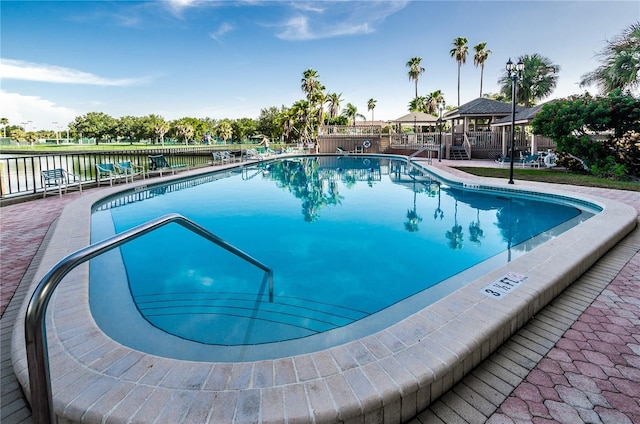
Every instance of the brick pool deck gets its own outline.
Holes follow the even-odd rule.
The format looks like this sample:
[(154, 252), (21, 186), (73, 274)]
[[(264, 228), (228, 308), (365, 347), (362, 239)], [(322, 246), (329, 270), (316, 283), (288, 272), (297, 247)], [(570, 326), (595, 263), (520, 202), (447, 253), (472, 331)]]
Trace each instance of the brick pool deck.
[[(524, 327), (471, 373), (434, 403), (430, 408), (413, 419), (411, 423), (518, 423), (522, 422), (611, 423), (640, 423), (640, 266), (640, 228), (632, 232)], [(61, 198), (51, 197), (0, 208), (0, 256), (1, 302), (0, 306), (1, 392), (0, 422), (4, 424), (31, 422), (30, 412), (12, 369), (10, 355), (10, 342), (12, 327), (43, 249), (49, 229), (66, 205), (80, 197), (80, 193), (69, 193)], [(612, 199), (631, 205), (640, 213), (640, 193), (634, 192), (563, 186), (564, 190)], [(545, 187), (541, 184), (517, 181), (518, 185)], [(451, 162), (444, 161), (433, 165), (447, 167)], [(448, 168), (449, 173), (459, 172)]]

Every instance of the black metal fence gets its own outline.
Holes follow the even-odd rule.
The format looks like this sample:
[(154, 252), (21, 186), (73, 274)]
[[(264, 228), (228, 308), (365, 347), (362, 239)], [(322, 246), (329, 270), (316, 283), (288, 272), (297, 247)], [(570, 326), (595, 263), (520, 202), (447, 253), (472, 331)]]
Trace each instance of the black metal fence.
[(210, 147), (200, 147), (196, 148), (187, 148), (155, 149), (140, 151), (123, 151), (64, 153), (33, 155), (10, 155), (4, 154), (0, 161), (0, 197), (5, 198), (42, 192), (42, 185), (41, 170), (61, 168), (76, 175), (84, 182), (97, 181), (96, 164), (128, 161), (148, 169), (148, 156), (161, 154), (165, 156), (170, 165), (179, 163), (186, 164), (191, 168), (205, 166), (211, 164), (211, 152), (221, 149)]

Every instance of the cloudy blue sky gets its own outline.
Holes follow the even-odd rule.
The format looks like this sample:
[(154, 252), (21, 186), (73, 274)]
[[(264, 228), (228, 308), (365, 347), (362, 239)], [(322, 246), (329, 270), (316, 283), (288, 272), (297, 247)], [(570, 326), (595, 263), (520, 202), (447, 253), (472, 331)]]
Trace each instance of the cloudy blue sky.
[(421, 96), (441, 88), (449, 105), (457, 105), (457, 64), (449, 55), (454, 37), (468, 37), (470, 53), (461, 73), (461, 100), (462, 104), (479, 96), (480, 69), (473, 66), (473, 46), (484, 41), (492, 52), (485, 66), (484, 92), (497, 92), (505, 62), (520, 55), (539, 53), (560, 66), (559, 83), (551, 99), (584, 92), (578, 85), (580, 76), (598, 66), (596, 54), (609, 40), (640, 19), (640, 1), (402, 1), (208, 1), (186, 0), (160, 1), (1, 1), (0, 6), (1, 31), (0, 114), (14, 124), (31, 121), (31, 129), (54, 129), (53, 121), (65, 126), (77, 116), (96, 110), (114, 116), (158, 114), (169, 120), (187, 116), (203, 118), (257, 118), (264, 107), (289, 105), (303, 97), (299, 82), (305, 69), (316, 69), (326, 90), (343, 94), (344, 104), (351, 102), (370, 120), (366, 100), (376, 98), (375, 119), (391, 120), (404, 114), (415, 91), (404, 64), (412, 57), (419, 56), (426, 71), (419, 79), (418, 89)]

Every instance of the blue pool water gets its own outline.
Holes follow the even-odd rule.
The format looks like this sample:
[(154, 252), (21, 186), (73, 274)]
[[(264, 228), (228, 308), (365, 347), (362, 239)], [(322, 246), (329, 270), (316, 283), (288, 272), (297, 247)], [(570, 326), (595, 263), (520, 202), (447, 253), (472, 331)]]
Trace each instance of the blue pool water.
[(96, 206), (92, 218), (92, 238), (94, 242), (168, 213), (180, 213), (274, 269), (274, 293), (271, 301), (263, 271), (174, 223), (126, 244), (117, 252), (92, 260), (90, 294), (92, 313), (105, 332), (120, 342), (156, 354), (200, 360), (215, 356), (215, 360), (261, 359), (311, 351), (350, 341), (391, 325), (542, 242), (592, 215), (574, 206), (530, 198), (453, 188), (401, 160), (354, 157), (291, 158), (131, 192)]

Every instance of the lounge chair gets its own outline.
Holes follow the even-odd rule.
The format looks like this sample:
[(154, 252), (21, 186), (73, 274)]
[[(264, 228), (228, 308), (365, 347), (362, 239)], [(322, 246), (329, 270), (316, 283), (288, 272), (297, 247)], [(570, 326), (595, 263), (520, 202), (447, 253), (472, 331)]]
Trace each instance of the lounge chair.
[[(500, 165), (502, 168), (504, 164), (510, 164), (511, 160), (510, 154), (505, 156), (500, 155), (496, 160)], [(521, 163), (522, 159), (522, 158), (518, 157), (514, 158), (514, 164)]]
[(263, 156), (255, 149), (249, 148), (244, 151), (244, 153), (243, 158), (248, 159), (263, 160)]
[(118, 173), (113, 163), (100, 163), (96, 165), (97, 172), (96, 176), (98, 185), (99, 187), (102, 183), (108, 181), (110, 186), (113, 186), (113, 181), (119, 181), (123, 176), (119, 173)]
[(224, 163), (223, 159), (220, 153), (221, 152), (212, 152), (212, 166), (215, 166), (216, 164), (220, 164)]
[(69, 187), (74, 188), (79, 188), (80, 193), (82, 193), (82, 182), (80, 177), (61, 168), (58, 168), (50, 170), (42, 170), (41, 173), (43, 190), (43, 198), (45, 197), (49, 189), (57, 189), (60, 197), (62, 196), (62, 189), (66, 193)]
[(145, 178), (145, 172), (144, 167), (134, 164), (130, 161), (120, 161), (114, 165), (119, 174), (125, 178), (125, 184), (130, 177), (133, 183), (133, 178), (138, 175), (142, 175), (143, 179)]
[(520, 163), (521, 163), (523, 169), (526, 166), (535, 167), (539, 168), (540, 164), (540, 155), (538, 154), (533, 154), (526, 157), (519, 162)]
[(233, 155), (228, 151), (223, 151), (221, 152), (220, 153), (223, 160), (223, 161), (230, 162), (235, 162), (237, 159), (238, 158), (234, 155)]
[(188, 168), (188, 164), (182, 164), (170, 165), (167, 161), (164, 155), (149, 155), (149, 168), (148, 173), (159, 173), (162, 178), (164, 172), (171, 172), (173, 175), (177, 169)]

